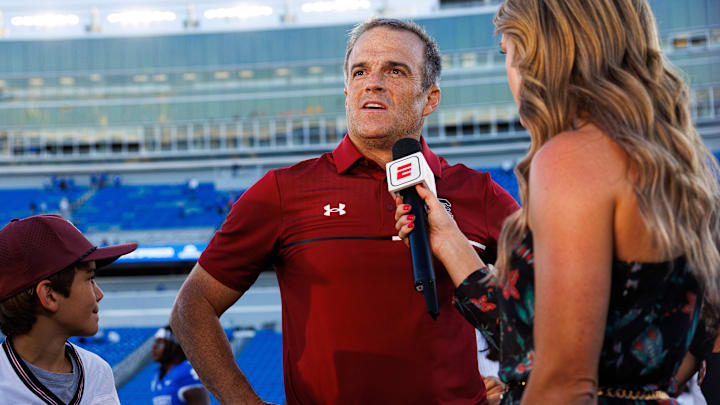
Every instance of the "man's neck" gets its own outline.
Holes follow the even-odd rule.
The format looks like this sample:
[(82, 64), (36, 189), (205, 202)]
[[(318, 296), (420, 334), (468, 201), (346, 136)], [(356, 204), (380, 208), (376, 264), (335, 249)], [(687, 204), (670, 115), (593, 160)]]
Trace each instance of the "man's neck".
[[(391, 162), (393, 160), (392, 151), (392, 144), (388, 145), (372, 145), (361, 138), (349, 134), (350, 139), (359, 152), (367, 159), (373, 161), (384, 169), (387, 163)], [(420, 134), (413, 136), (407, 136), (420, 141)]]
[(68, 373), (72, 372), (72, 364), (69, 358), (65, 354), (65, 343), (68, 337), (56, 333), (52, 333), (39, 322), (35, 324), (30, 332), (26, 334), (14, 336), (12, 340), (13, 345), (17, 353), (27, 362), (34, 366), (51, 372), (60, 373)]

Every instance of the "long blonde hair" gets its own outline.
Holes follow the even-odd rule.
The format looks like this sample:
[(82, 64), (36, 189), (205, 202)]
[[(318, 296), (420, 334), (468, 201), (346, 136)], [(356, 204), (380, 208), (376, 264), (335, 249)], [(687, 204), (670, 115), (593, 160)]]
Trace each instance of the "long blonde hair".
[(661, 54), (654, 17), (646, 0), (505, 0), (494, 18), (496, 30), (513, 41), (516, 51), (515, 61), (521, 74), (519, 116), (531, 135), (530, 151), (515, 167), (523, 208), (505, 221), (499, 247), (498, 276), (502, 281), (507, 273), (511, 251), (525, 232), (528, 224), (528, 180), (531, 160), (543, 144), (556, 134), (572, 128), (577, 120), (589, 121), (611, 137), (627, 154), (630, 166), (637, 169), (634, 187), (643, 220), (652, 231), (655, 244), (665, 252), (676, 252), (680, 246), (694, 272), (705, 288), (706, 297), (715, 309), (720, 301), (720, 191), (718, 185), (718, 165), (691, 123), (687, 86)]

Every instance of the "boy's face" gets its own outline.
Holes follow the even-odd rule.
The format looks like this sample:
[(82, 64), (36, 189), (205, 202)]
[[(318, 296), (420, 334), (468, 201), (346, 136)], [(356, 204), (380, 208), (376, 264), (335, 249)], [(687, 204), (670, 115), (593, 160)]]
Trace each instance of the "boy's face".
[(92, 336), (97, 332), (99, 319), (98, 312), (98, 302), (102, 299), (103, 295), (102, 291), (97, 285), (94, 280), (95, 272), (95, 261), (81, 263), (77, 266), (73, 282), (71, 286), (69, 297), (60, 297), (61, 302), (55, 315), (55, 318), (59, 325), (64, 328), (69, 336)]

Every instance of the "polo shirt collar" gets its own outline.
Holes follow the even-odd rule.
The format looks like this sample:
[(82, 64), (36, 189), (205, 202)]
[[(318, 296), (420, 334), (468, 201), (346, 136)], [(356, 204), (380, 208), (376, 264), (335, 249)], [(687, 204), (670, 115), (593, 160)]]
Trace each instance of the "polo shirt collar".
[[(350, 169), (353, 164), (364, 157), (358, 150), (351, 140), (347, 133), (344, 138), (332, 153), (338, 174), (341, 174)], [(423, 137), (421, 135), (420, 140), (423, 155), (436, 178), (441, 178), (442, 172), (440, 158), (431, 151)]]

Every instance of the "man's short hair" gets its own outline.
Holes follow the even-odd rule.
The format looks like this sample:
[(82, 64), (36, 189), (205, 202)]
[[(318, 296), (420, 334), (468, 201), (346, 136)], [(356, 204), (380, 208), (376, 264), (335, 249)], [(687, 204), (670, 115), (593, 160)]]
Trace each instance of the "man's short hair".
[[(34, 286), (14, 295), (0, 302), (0, 331), (4, 334), (9, 337), (26, 334), (30, 332), (37, 319), (38, 307), (39, 303), (35, 290), (37, 283)], [(77, 266), (73, 264), (52, 275), (46, 279), (50, 281), (51, 288), (65, 297), (69, 297)]]
[(394, 30), (402, 30), (414, 33), (418, 36), (425, 46), (425, 56), (422, 80), (422, 88), (424, 92), (432, 86), (438, 83), (441, 71), (441, 57), (436, 43), (434, 39), (428, 35), (424, 29), (411, 21), (385, 18), (372, 18), (356, 26), (350, 31), (346, 49), (345, 61), (343, 68), (346, 83), (347, 82), (348, 72), (348, 62), (350, 54), (360, 36), (371, 29), (379, 27), (385, 27)]

